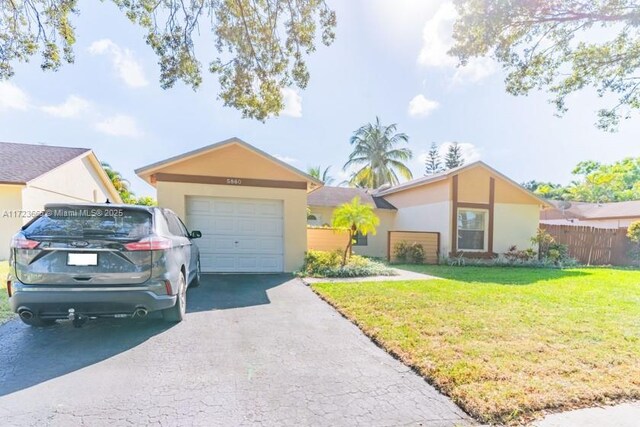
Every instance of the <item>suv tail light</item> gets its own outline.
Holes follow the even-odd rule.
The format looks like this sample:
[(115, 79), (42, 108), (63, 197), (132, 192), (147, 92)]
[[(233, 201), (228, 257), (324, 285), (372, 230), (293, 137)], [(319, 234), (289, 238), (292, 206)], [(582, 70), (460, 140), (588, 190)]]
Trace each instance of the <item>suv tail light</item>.
[(140, 241), (128, 243), (123, 246), (130, 251), (145, 251), (164, 250), (172, 248), (172, 241), (168, 239), (160, 237), (148, 237), (140, 240)]
[(11, 243), (11, 248), (22, 249), (33, 249), (37, 247), (40, 243), (40, 242), (28, 239), (22, 235), (18, 234), (12, 238)]
[(7, 280), (7, 283), (6, 281), (8, 296), (11, 297), (12, 295), (12, 284), (11, 280)]

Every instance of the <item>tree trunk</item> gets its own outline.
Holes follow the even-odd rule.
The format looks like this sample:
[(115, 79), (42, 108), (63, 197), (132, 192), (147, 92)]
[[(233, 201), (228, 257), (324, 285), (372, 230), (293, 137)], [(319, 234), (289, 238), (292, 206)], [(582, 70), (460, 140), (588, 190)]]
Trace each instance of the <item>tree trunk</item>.
[(354, 236), (353, 232), (350, 228), (349, 233), (349, 237), (348, 244), (344, 252), (342, 264), (342, 268), (346, 265), (347, 259), (351, 257), (352, 248), (352, 244)]

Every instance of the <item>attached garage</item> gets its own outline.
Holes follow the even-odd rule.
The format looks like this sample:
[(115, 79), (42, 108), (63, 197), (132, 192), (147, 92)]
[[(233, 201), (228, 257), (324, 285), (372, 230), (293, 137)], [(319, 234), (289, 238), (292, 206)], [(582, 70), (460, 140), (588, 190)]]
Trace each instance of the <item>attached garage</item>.
[(284, 267), (284, 227), (283, 204), (281, 200), (202, 197), (187, 197), (186, 216), (186, 224), (188, 228), (202, 231), (203, 236), (197, 243), (201, 252), (201, 266), (203, 272), (282, 272)]
[(183, 219), (189, 229), (202, 231), (203, 237), (195, 241), (201, 250), (201, 264), (203, 272), (291, 272), (297, 270), (302, 264), (307, 243), (306, 234), (307, 194), (323, 185), (320, 181), (236, 138), (228, 140), (138, 169), (136, 174), (157, 188), (158, 205), (172, 210)]

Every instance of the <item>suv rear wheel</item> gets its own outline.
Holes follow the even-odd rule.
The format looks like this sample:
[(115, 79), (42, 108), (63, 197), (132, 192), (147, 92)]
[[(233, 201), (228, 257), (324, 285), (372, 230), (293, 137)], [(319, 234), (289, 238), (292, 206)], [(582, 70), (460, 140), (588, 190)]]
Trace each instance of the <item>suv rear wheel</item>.
[(30, 318), (23, 317), (21, 314), (20, 316), (19, 316), (23, 323), (33, 327), (45, 327), (54, 325), (57, 321), (54, 319), (42, 319), (34, 315)]
[(184, 318), (186, 313), (186, 299), (187, 287), (184, 275), (181, 271), (180, 273), (178, 283), (178, 291), (175, 305), (173, 307), (166, 309), (162, 311), (163, 317), (165, 321), (177, 323), (177, 322), (181, 322)]

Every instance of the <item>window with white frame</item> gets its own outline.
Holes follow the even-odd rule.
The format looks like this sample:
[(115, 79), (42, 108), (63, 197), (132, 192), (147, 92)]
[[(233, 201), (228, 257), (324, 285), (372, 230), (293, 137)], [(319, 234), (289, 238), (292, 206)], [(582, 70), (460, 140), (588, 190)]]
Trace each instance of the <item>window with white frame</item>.
[(458, 233), (458, 250), (477, 251), (481, 251), (485, 250), (485, 241), (486, 233), (485, 233), (487, 214), (487, 210), (469, 209), (458, 209), (457, 223)]

